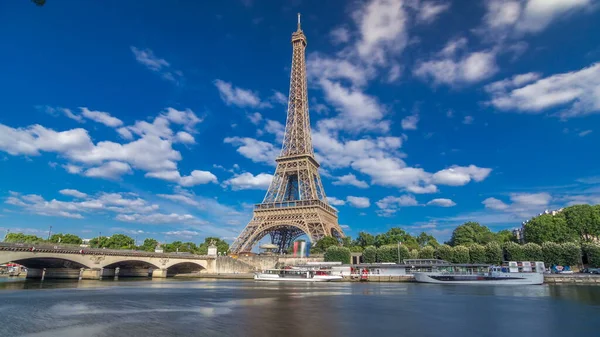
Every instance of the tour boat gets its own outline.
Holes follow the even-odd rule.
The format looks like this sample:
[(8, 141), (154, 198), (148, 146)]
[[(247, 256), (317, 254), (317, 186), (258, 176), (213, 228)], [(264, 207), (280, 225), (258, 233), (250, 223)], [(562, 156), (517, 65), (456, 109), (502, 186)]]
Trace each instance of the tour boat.
[(460, 266), (446, 266), (435, 271), (429, 272), (415, 272), (414, 277), (417, 282), (443, 284), (475, 284), (498, 285), (538, 285), (543, 284), (544, 278), (543, 272), (545, 270), (543, 262), (516, 262), (512, 261), (504, 266), (489, 266), (487, 271), (483, 271), (481, 267), (473, 268), (464, 265)]
[(254, 279), (260, 281), (274, 281), (297, 282), (323, 282), (338, 281), (342, 280), (342, 276), (338, 275), (332, 275), (330, 270), (290, 269), (270, 269), (259, 273), (255, 273)]

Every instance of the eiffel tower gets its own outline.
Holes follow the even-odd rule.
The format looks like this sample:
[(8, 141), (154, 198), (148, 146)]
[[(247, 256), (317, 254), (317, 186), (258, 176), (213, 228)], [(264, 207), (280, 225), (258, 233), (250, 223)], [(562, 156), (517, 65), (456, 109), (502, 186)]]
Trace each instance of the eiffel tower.
[(305, 233), (313, 243), (325, 236), (345, 237), (338, 223), (337, 210), (328, 204), (318, 170), (319, 165), (314, 156), (308, 107), (305, 53), (307, 41), (300, 24), (300, 14), (298, 14), (298, 29), (292, 35), (293, 52), (287, 118), (282, 151), (276, 160), (277, 166), (273, 179), (262, 203), (255, 205), (252, 219), (229, 249), (233, 253), (249, 252), (256, 243), (267, 235), (270, 235), (271, 243), (277, 245), (280, 253), (290, 246), (293, 241)]

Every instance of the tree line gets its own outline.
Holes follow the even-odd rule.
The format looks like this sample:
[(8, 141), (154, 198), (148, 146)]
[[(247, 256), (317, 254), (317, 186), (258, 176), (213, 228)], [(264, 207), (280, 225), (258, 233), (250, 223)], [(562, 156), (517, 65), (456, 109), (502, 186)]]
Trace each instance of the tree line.
[[(160, 245), (164, 252), (172, 253), (173, 252), (188, 252), (194, 254), (203, 255), (207, 254), (209, 245), (213, 240), (217, 248), (218, 252), (226, 253), (229, 249), (229, 244), (223, 240), (215, 237), (208, 237), (201, 243), (176, 241), (168, 243), (160, 243), (156, 240), (151, 238), (146, 238), (141, 245), (136, 245), (135, 239), (123, 234), (116, 234), (109, 236), (101, 236), (90, 239), (89, 244), (90, 248), (125, 249), (150, 252), (154, 252), (156, 247)], [(79, 236), (72, 234), (64, 234), (60, 233), (51, 235), (47, 240), (37, 236), (20, 233), (10, 233), (6, 235), (4, 242), (21, 243), (48, 243), (81, 245), (83, 241)]]

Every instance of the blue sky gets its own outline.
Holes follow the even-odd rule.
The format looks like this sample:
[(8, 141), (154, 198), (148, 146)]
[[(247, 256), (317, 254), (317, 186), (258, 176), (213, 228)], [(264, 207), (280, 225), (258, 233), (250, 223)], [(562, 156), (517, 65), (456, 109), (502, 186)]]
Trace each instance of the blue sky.
[(251, 217), (252, 205), (263, 200), (279, 152), (286, 112), (291, 58), (291, 34), (296, 28), (296, 13), (302, 12), (302, 27), (308, 40), (307, 57), (311, 119), (314, 144), (327, 196), (339, 212), (339, 220), (348, 236), (363, 230), (378, 233), (398, 225), (413, 233), (426, 231), (445, 241), (455, 226), (469, 220), (479, 221), (495, 230), (518, 227), (522, 221), (544, 210), (579, 203), (600, 203), (600, 175), (597, 156), (600, 133), (600, 14), (598, 1), (495, 0), (475, 1), (376, 0), (348, 2), (235, 0), (209, 3), (188, 1), (104, 2), (49, 1), (41, 8), (25, 0), (0, 3), (0, 93), (0, 231), (21, 231), (45, 236), (50, 225), (53, 232), (70, 232), (86, 237), (122, 233), (165, 240), (200, 240), (208, 235), (233, 240)]

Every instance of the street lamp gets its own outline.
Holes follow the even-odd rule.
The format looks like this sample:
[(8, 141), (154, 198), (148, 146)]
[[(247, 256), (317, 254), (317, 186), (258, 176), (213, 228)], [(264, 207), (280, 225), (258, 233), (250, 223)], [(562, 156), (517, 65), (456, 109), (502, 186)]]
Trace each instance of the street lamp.
[(9, 228), (8, 230), (7, 228), (5, 236), (3, 240), (3, 242), (6, 242), (7, 237), (10, 232)]
[(400, 264), (400, 247), (401, 243), (402, 242), (398, 241), (398, 246), (397, 250), (398, 258), (398, 264)]
[(49, 226), (48, 239), (49, 242), (51, 234), (52, 227), (53, 226)]

